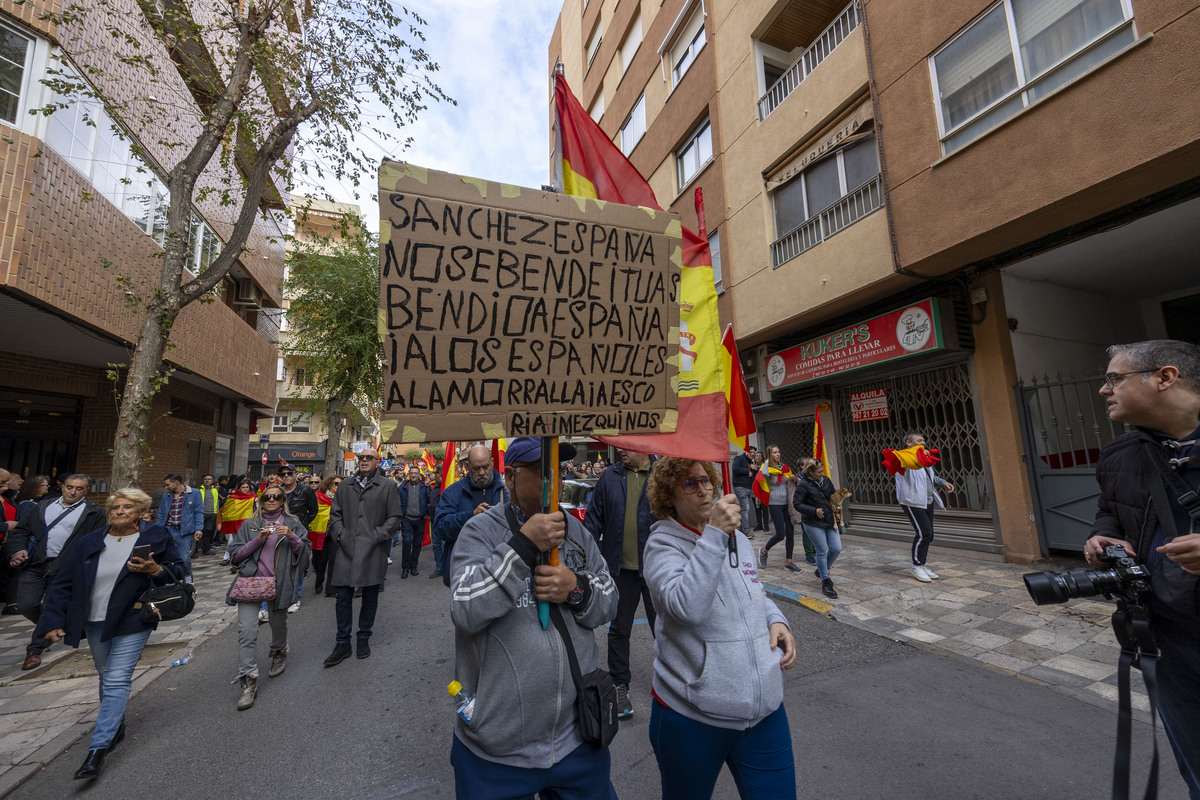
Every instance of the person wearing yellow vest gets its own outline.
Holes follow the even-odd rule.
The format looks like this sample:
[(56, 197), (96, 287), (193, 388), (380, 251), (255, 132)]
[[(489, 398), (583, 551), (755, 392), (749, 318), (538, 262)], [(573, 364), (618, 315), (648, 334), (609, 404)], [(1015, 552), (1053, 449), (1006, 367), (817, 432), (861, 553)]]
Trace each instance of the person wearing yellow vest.
[(211, 555), (214, 547), (220, 508), (222, 504), (219, 487), (216, 485), (212, 474), (204, 474), (200, 488), (203, 514), (203, 535), (201, 541), (201, 555)]
[(332, 587), (326, 587), (326, 573), (332, 569), (332, 548), (325, 549), (325, 541), (333, 499), (342, 478), (334, 475), (325, 478), (316, 490), (318, 512), (309, 527), (308, 537), (312, 547), (312, 565), (316, 574), (315, 594), (319, 595), (324, 592), (327, 597), (335, 596)]

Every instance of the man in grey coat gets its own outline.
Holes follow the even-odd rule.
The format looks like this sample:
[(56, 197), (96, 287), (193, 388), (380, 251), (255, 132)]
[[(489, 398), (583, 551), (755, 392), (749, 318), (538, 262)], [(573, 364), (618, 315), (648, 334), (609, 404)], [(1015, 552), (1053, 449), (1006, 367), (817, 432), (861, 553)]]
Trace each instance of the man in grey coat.
[(331, 507), (328, 531), (336, 556), (329, 581), (336, 591), (337, 636), (334, 650), (324, 663), (325, 667), (333, 667), (349, 657), (353, 615), (353, 599), (356, 587), (361, 587), (362, 595), (357, 635), (357, 657), (361, 659), (370, 656), (369, 643), (381, 589), (387, 568), (387, 544), (400, 526), (403, 513), (397, 485), (379, 471), (379, 453), (374, 450), (365, 450), (358, 456), (358, 475), (342, 481)]

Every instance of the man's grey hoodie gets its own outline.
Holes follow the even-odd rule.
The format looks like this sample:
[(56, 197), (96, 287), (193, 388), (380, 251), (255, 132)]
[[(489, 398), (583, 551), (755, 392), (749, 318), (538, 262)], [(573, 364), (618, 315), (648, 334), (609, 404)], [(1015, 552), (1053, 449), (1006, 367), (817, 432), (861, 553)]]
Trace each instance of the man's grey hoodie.
[(656, 521), (645, 548), (643, 573), (658, 615), (655, 634), (654, 693), (667, 707), (690, 719), (725, 729), (748, 729), (779, 708), (783, 701), (782, 671), (779, 664), (782, 651), (770, 647), (769, 626), (776, 622), (787, 624), (784, 616), (766, 596), (758, 577), (754, 548), (742, 533), (737, 533), (737, 566), (730, 566), (727, 533), (708, 525), (700, 536), (673, 519)]
[[(526, 537), (512, 533), (502, 504), (472, 517), (461, 530), (451, 561), (452, 616), (456, 639), (455, 679), (476, 699), (470, 726), (457, 717), (455, 735), (475, 756), (517, 768), (547, 768), (560, 761), (582, 743), (576, 723), (575, 689), (564, 644), (554, 624), (542, 630), (532, 589), (532, 578), (537, 550)], [(574, 612), (566, 603), (560, 605), (583, 675), (598, 668), (594, 629), (614, 618), (618, 600), (616, 588), (594, 539), (577, 519), (567, 514), (567, 537), (560, 547), (560, 563), (586, 578), (589, 587), (584, 605)]]

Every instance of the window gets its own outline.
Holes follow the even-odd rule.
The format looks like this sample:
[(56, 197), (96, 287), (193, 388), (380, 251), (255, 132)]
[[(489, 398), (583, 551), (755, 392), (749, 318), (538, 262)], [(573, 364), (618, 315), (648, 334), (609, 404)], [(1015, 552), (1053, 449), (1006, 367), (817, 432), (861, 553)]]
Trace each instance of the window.
[(718, 294), (723, 291), (723, 279), (721, 267), (720, 240), (719, 231), (713, 231), (708, 237), (708, 242), (710, 250), (715, 288)]
[(272, 433), (284, 433), (288, 431), (289, 418), (288, 414), (285, 413), (274, 416), (272, 426)]
[(700, 51), (706, 43), (705, 23), (705, 14), (702, 4), (697, 4), (687, 21), (680, 29), (669, 51), (672, 80), (672, 86), (677, 85), (694, 61)]
[(622, 75), (627, 70), (641, 43), (643, 34), (640, 10), (636, 14), (621, 45), (620, 54), (621, 69)]
[(25, 85), (28, 58), (32, 50), (32, 40), (5, 26), (0, 25), (0, 119), (13, 125), (17, 122), (21, 104), (21, 95)]
[(695, 176), (705, 166), (711, 161), (713, 157), (710, 122), (706, 119), (689, 137), (679, 149), (676, 156), (678, 187), (681, 191)]
[(772, 193), (777, 237), (782, 237), (876, 177), (880, 173), (875, 140), (873, 136), (847, 146), (807, 167), (801, 174), (779, 187)]
[(296, 433), (309, 433), (311, 428), (311, 418), (308, 414), (298, 413), (292, 418), (291, 425), (291, 432)]
[(589, 68), (597, 53), (602, 40), (601, 33), (601, 27), (598, 21), (588, 41), (587, 48), (586, 64)]
[(1134, 40), (1131, 11), (1124, 0), (1001, 0), (929, 59), (944, 152), (948, 153), (973, 140), (1032, 103), (1078, 77)]
[(628, 118), (622, 126), (620, 131), (621, 147), (622, 153), (628, 158), (646, 131), (645, 99), (643, 94), (635, 104)]
[(589, 116), (598, 124), (604, 112), (605, 106), (603, 91), (603, 86), (598, 93), (589, 110)]

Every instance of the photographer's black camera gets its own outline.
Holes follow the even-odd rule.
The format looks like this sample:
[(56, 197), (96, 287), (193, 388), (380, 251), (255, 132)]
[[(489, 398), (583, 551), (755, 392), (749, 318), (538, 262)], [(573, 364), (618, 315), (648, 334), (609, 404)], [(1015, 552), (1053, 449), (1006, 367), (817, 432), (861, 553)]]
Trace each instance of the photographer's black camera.
[(1037, 605), (1062, 604), (1073, 598), (1082, 598), (1102, 595), (1110, 599), (1118, 597), (1136, 604), (1141, 602), (1150, 590), (1150, 576), (1146, 568), (1138, 564), (1121, 545), (1109, 545), (1099, 557), (1110, 568), (1098, 570), (1074, 570), (1056, 573), (1049, 571), (1028, 573), (1023, 576), (1028, 593)]

